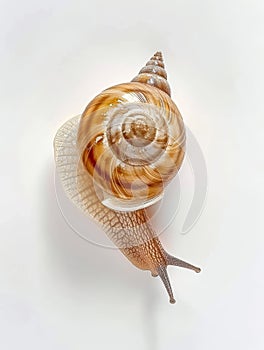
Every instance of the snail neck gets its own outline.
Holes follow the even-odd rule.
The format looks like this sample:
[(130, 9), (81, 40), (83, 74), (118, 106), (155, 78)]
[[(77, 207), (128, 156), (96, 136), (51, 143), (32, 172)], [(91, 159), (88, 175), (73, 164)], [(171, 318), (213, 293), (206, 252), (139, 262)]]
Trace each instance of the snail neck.
[(171, 96), (171, 92), (170, 87), (167, 80), (167, 75), (164, 64), (162, 54), (161, 52), (156, 52), (146, 64), (140, 71), (138, 75), (131, 81), (134, 82), (139, 82), (153, 86), (163, 91), (169, 95), (170, 96)]

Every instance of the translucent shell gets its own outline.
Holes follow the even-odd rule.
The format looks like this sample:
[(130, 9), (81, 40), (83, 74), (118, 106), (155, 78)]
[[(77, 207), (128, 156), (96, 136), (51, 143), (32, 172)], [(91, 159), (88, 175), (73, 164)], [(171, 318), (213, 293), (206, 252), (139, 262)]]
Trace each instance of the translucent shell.
[(168, 94), (161, 89), (148, 84), (134, 81), (130, 83), (118, 85), (105, 90), (90, 102), (81, 117), (78, 134), (78, 148), (83, 165), (91, 176), (98, 195), (103, 204), (113, 209), (122, 211), (139, 209), (151, 205), (161, 198), (164, 188), (175, 175), (180, 167), (184, 156), (185, 138), (185, 132), (182, 118), (176, 106)]

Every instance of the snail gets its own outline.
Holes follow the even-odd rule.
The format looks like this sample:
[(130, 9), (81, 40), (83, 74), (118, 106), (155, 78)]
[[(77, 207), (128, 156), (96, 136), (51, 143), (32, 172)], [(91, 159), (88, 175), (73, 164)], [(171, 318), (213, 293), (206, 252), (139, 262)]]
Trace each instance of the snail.
[(82, 115), (73, 118), (66, 122), (58, 131), (55, 137), (54, 144), (56, 167), (65, 191), (69, 198), (83, 211), (95, 219), (101, 226), (107, 235), (133, 265), (143, 270), (149, 270), (154, 277), (159, 276), (168, 292), (170, 303), (176, 303), (167, 272), (167, 266), (172, 265), (190, 269), (198, 273), (200, 269), (167, 253), (162, 246), (158, 236), (150, 225), (147, 209), (162, 198), (165, 188), (177, 173), (182, 163), (185, 152), (185, 128), (180, 112), (171, 98), (171, 92), (167, 77), (161, 52), (156, 52), (131, 82), (121, 84), (108, 88), (95, 97), (87, 106)]

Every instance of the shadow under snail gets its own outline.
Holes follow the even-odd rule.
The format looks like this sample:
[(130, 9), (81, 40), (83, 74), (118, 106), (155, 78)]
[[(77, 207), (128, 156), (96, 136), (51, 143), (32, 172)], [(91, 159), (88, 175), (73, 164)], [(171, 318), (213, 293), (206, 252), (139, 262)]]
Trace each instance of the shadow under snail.
[(65, 123), (58, 131), (54, 139), (55, 158), (57, 169), (66, 194), (83, 211), (91, 216), (100, 224), (107, 235), (127, 258), (137, 267), (143, 270), (149, 270), (153, 276), (159, 276), (164, 284), (169, 296), (171, 304), (175, 302), (167, 271), (167, 265), (180, 266), (200, 273), (200, 269), (169, 254), (164, 250), (157, 235), (149, 223), (149, 218), (146, 209), (161, 199), (165, 187), (177, 173), (182, 163), (185, 152), (185, 128), (180, 112), (170, 96), (171, 94), (161, 52), (157, 52), (140, 71), (138, 75), (130, 82), (110, 87), (99, 94), (89, 103), (81, 116), (74, 117)]

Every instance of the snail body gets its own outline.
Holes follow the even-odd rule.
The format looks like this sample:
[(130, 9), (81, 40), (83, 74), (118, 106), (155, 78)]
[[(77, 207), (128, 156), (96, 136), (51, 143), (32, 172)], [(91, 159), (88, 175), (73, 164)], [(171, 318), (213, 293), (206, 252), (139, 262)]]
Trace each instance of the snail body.
[(177, 173), (183, 161), (185, 150), (185, 131), (182, 118), (177, 107), (170, 97), (170, 89), (161, 53), (157, 52), (130, 83), (121, 84), (108, 88), (93, 99), (87, 106), (81, 117), (73, 118), (60, 128), (54, 140), (55, 156), (58, 172), (67, 195), (74, 201), (76, 205), (95, 219), (102, 227), (108, 236), (126, 257), (137, 267), (143, 270), (149, 270), (153, 276), (160, 276), (168, 292), (171, 304), (175, 302), (167, 272), (167, 266), (172, 265), (184, 267), (199, 273), (200, 269), (168, 254), (163, 248), (157, 235), (149, 223), (149, 219), (145, 208), (150, 206), (162, 198), (164, 189)]

